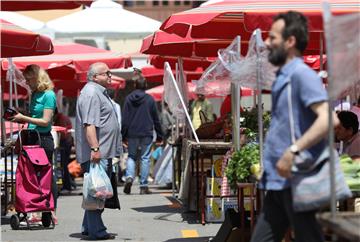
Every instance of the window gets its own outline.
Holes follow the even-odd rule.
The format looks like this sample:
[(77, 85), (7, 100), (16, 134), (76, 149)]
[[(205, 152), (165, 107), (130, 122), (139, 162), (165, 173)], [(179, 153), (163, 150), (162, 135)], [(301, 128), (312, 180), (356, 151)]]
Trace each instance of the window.
[(145, 1), (136, 1), (136, 5), (138, 6), (142, 6), (145, 5)]
[(125, 0), (127, 1), (123, 1), (123, 6), (126, 7), (130, 7), (134, 6), (134, 2), (131, 0)]
[(153, 6), (159, 6), (159, 1), (153, 1), (152, 4), (153, 2)]
[(193, 9), (194, 8), (198, 7), (203, 3), (206, 1), (193, 1), (192, 4)]
[(174, 1), (174, 5), (177, 6), (181, 5), (181, 1)]
[(183, 4), (186, 5), (190, 5), (190, 1), (183, 1)]

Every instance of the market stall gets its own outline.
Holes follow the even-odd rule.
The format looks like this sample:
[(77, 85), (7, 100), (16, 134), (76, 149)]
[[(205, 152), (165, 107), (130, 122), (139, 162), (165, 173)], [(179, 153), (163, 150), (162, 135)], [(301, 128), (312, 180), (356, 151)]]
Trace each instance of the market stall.
[[(1, 19), (0, 18), (1, 32), (1, 58), (6, 58), (18, 56), (41, 55), (53, 53), (53, 46), (51, 40), (48, 38), (21, 28)], [(6, 214), (8, 202), (14, 200), (13, 183), (14, 185), (14, 153), (12, 144), (7, 139), (5, 123), (3, 117), (4, 111), (4, 107), (3, 103), (4, 99), (3, 92), (4, 87), (1, 83), (0, 88), (1, 104), (0, 102), (1, 114), (1, 161), (4, 162), (4, 173), (1, 177), (2, 200), (2, 214)], [(10, 107), (13, 105), (13, 90), (12, 92), (13, 84), (12, 78), (10, 81), (10, 89), (11, 91), (9, 95)], [(15, 128), (10, 123), (10, 136)], [(15, 97), (17, 97), (16, 88), (15, 86)], [(8, 160), (10, 163), (10, 171), (8, 168), (9, 165)], [(8, 176), (10, 173), (10, 180)]]

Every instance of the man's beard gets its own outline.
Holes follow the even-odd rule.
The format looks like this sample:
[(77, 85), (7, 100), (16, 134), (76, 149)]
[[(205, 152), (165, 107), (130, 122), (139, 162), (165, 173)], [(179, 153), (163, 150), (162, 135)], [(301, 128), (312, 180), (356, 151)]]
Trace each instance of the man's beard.
[(269, 49), (269, 53), (268, 58), (269, 62), (275, 66), (281, 66), (285, 64), (287, 58), (287, 54), (288, 54), (283, 45), (280, 46), (275, 48), (273, 48)]

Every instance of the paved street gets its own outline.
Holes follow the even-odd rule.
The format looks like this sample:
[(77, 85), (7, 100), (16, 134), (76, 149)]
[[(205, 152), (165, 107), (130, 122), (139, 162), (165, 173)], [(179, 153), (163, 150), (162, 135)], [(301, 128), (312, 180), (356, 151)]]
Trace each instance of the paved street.
[[(198, 242), (207, 241), (209, 237), (214, 236), (218, 230), (221, 224), (209, 224), (202, 226), (196, 219), (195, 213), (184, 213), (179, 203), (172, 199), (172, 195), (170, 190), (165, 190), (154, 187), (151, 189), (155, 192), (150, 195), (139, 195), (139, 186), (133, 185), (133, 195), (123, 195), (122, 187), (118, 187), (120, 201), (122, 210), (114, 210), (106, 209), (103, 215), (104, 222), (107, 227), (109, 232), (116, 235), (115, 241), (145, 241), (158, 242), (162, 241), (171, 242), (178, 242), (187, 241)], [(31, 230), (12, 230), (9, 224), (9, 217), (2, 217), (1, 234), (1, 241), (73, 241), (86, 240), (86, 237), (81, 235), (80, 229), (83, 213), (81, 206), (82, 196), (77, 196), (61, 196), (58, 200), (58, 210), (57, 212), (59, 223), (54, 229), (44, 229), (38, 226)]]

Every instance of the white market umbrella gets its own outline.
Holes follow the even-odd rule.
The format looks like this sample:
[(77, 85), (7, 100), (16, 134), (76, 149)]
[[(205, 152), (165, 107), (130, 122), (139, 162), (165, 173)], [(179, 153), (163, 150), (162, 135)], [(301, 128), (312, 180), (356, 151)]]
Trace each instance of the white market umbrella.
[(116, 3), (110, 0), (99, 0), (92, 3), (90, 8), (68, 15), (47, 22), (47, 27), (54, 30), (56, 38), (77, 37), (100, 37), (120, 39), (131, 38), (142, 38), (158, 29), (161, 24), (160, 22), (142, 15), (123, 9), (122, 5)]
[(44, 27), (45, 24), (44, 23), (40, 21), (21, 14), (15, 12), (7, 11), (0, 11), (0, 18), (16, 25), (24, 29), (31, 31), (35, 31), (40, 29)]

